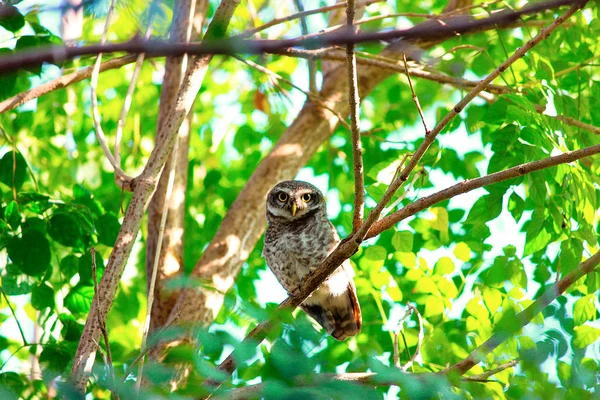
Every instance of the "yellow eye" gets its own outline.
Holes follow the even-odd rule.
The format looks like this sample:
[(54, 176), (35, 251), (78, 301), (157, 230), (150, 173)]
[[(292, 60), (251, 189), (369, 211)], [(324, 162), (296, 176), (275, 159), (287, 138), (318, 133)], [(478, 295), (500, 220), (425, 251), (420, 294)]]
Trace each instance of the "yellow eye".
[(310, 202), (312, 200), (312, 196), (310, 194), (306, 193), (301, 196), (302, 201), (304, 201), (306, 203)]
[(278, 195), (278, 200), (282, 202), (284, 202), (288, 200), (288, 195), (286, 193), (282, 192), (281, 191)]

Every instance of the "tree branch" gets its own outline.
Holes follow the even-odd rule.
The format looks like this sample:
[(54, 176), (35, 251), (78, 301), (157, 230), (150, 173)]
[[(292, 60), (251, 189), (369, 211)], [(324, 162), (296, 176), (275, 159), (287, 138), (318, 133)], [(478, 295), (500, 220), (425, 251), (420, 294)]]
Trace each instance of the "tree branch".
[(278, 54), (291, 47), (315, 48), (339, 45), (355, 44), (376, 41), (388, 41), (402, 38), (423, 41), (434, 41), (454, 35), (481, 30), (494, 26), (503, 26), (517, 21), (523, 16), (568, 5), (578, 5), (582, 0), (553, 0), (543, 3), (533, 3), (517, 11), (507, 10), (493, 14), (490, 18), (472, 19), (461, 17), (452, 17), (442, 23), (432, 20), (408, 29), (361, 33), (355, 33), (344, 30), (328, 33), (314, 38), (300, 39), (262, 40), (245, 40), (234, 38), (216, 39), (199, 43), (175, 43), (160, 41), (146, 41), (136, 37), (126, 42), (101, 45), (97, 44), (79, 47), (49, 46), (32, 50), (25, 50), (0, 57), (0, 73), (12, 72), (18, 69), (38, 66), (45, 62), (58, 63), (81, 56), (116, 52), (149, 53), (155, 56), (167, 56), (187, 54), (198, 55), (222, 54), (226, 55), (241, 54), (256, 54), (269, 53)]
[(516, 322), (504, 325), (502, 330), (497, 331), (485, 342), (472, 351), (467, 358), (457, 363), (446, 370), (447, 374), (455, 374), (462, 375), (482, 360), (509, 337), (517, 332), (530, 322), (539, 313), (553, 301), (557, 299), (561, 294), (578, 280), (589, 273), (593, 271), (600, 262), (600, 252), (597, 252), (562, 279), (547, 289), (544, 293), (524, 310), (516, 316)]
[[(301, 19), (311, 15), (323, 13), (337, 9), (342, 8), (347, 6), (347, 2), (341, 2), (331, 5), (311, 10), (303, 11), (285, 17), (272, 20), (261, 26), (249, 30), (236, 36), (240, 38), (247, 38), (252, 36), (259, 32), (277, 25), (297, 19)], [(357, 4), (357, 7), (366, 7), (372, 4), (385, 1), (386, 0), (368, 0)]]
[[(583, 6), (588, 1), (580, 1), (558, 18), (546, 28), (542, 29), (539, 34), (524, 45), (483, 80), (452, 109), (436, 126), (425, 139), (417, 150), (408, 164), (390, 185), (383, 197), (371, 212), (358, 230), (346, 240), (342, 241), (317, 268), (306, 275), (300, 288), (280, 304), (279, 308), (295, 308), (303, 302), (344, 261), (353, 255), (366, 236), (372, 225), (376, 222), (384, 208), (396, 192), (408, 178), (411, 173), (435, 138), (448, 123), (488, 84), (509, 66), (537, 44), (549, 36), (551, 32)], [(272, 322), (266, 321), (261, 323), (256, 327), (244, 338), (243, 343), (247, 344), (261, 342), (271, 328)], [(235, 368), (234, 351), (218, 366), (219, 370), (231, 373)]]
[(514, 167), (478, 178), (464, 181), (426, 197), (420, 199), (376, 222), (367, 235), (367, 239), (374, 237), (403, 220), (442, 201), (446, 200), (479, 188), (527, 174), (554, 166), (571, 162), (600, 153), (600, 144), (582, 149), (565, 153), (544, 159), (518, 165)]
[[(94, 67), (92, 65), (85, 68), (69, 74), (57, 78), (27, 91), (18, 94), (10, 98), (0, 102), (0, 114), (13, 109), (29, 101), (42, 96), (53, 91), (64, 88), (75, 83), (82, 81), (91, 77)], [(128, 55), (126, 56), (112, 59), (102, 63), (100, 67), (100, 72), (116, 69), (136, 61), (136, 55)]]
[[(348, 83), (348, 100), (350, 109), (351, 129), (352, 151), (354, 171), (354, 185), (355, 189), (353, 221), (352, 226), (352, 233), (355, 233), (361, 226), (364, 216), (364, 202), (365, 198), (364, 177), (364, 170), (360, 129), (360, 99), (358, 91), (357, 78), (356, 56), (353, 43), (349, 43), (346, 48)], [(347, 27), (353, 31), (353, 27), (355, 14), (355, 0), (349, 0), (346, 7), (347, 23)]]
[[(189, 111), (199, 90), (212, 56), (207, 55), (194, 58), (193, 65), (186, 73), (175, 105), (164, 126), (157, 136), (157, 145), (152, 152), (146, 165), (140, 176), (136, 178), (133, 195), (107, 266), (99, 287), (99, 295), (94, 297), (88, 317), (74, 359), (70, 378), (76, 389), (83, 394), (85, 386), (93, 365), (96, 349), (94, 343), (99, 337), (99, 324), (96, 318), (89, 318), (99, 312), (99, 321), (105, 321), (114, 299), (124, 267), (132, 248), (136, 236), (139, 231), (145, 211), (151, 196), (155, 189), (156, 182), (174, 145), (178, 130)], [(205, 36), (208, 41), (223, 33), (227, 27), (239, 0), (223, 0), (217, 9)]]

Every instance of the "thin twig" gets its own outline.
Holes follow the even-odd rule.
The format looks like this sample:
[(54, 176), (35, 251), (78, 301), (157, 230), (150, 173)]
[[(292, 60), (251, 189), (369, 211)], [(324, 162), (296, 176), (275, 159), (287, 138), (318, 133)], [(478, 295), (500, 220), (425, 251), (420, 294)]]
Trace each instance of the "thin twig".
[[(316, 9), (306, 11), (302, 11), (285, 17), (272, 20), (267, 23), (263, 25), (249, 30), (237, 36), (239, 38), (245, 38), (250, 37), (259, 32), (274, 26), (297, 19), (300, 19), (312, 15), (326, 12), (348, 6), (346, 2), (341, 2), (332, 5), (323, 7)], [(385, 1), (386, 0), (369, 0), (357, 4), (357, 7), (366, 7), (372, 4)]]
[[(350, 124), (348, 124), (343, 116), (338, 112), (329, 106), (320, 98), (318, 94), (314, 94), (306, 91), (289, 80), (271, 70), (252, 61), (240, 57), (234, 56), (235, 59), (263, 73), (272, 78), (272, 82), (280, 81), (301, 92), (311, 100), (324, 109), (330, 112), (336, 116), (341, 124), (349, 130), (351, 130)], [(283, 90), (281, 86), (278, 87)]]
[[(10, 98), (0, 102), (0, 114), (13, 109), (27, 102), (59, 89), (65, 88), (73, 84), (91, 77), (95, 65), (93, 65), (87, 67), (71, 73), (58, 77), (32, 89), (20, 93)], [(106, 61), (101, 64), (99, 72), (103, 72), (108, 70), (120, 68), (121, 66), (129, 64), (136, 60), (136, 55), (127, 55), (127, 56), (116, 58)]]
[[(145, 53), (139, 53), (137, 56), (136, 62), (132, 76), (124, 99), (122, 108), (119, 117), (115, 134), (114, 157), (116, 162), (120, 167), (121, 160), (120, 149), (126, 118), (132, 103), (132, 99), (140, 72), (146, 55)], [(144, 37), (148, 41), (152, 33), (152, 26), (155, 15), (155, 10), (159, 0), (153, 0), (149, 8), (148, 23)]]
[[(349, 43), (346, 48), (348, 83), (348, 98), (350, 113), (353, 163), (354, 167), (354, 208), (352, 229), (352, 233), (357, 232), (363, 222), (364, 214), (364, 202), (365, 198), (364, 179), (364, 168), (362, 154), (362, 148), (360, 130), (360, 99), (358, 91), (357, 77), (356, 56), (353, 43)], [(355, 0), (349, 0), (346, 7), (347, 25), (349, 29), (353, 29), (355, 14)]]
[[(108, 146), (106, 138), (100, 122), (101, 119), (98, 104), (97, 89), (99, 72), (102, 59), (101, 51), (97, 56), (91, 76), (90, 86), (91, 90), (91, 108), (92, 118), (97, 139), (103, 151), (105, 156), (109, 161), (115, 172), (115, 179), (118, 185), (123, 188), (127, 187), (131, 190), (131, 183), (133, 179), (124, 172), (117, 161), (113, 156)], [(109, 7), (103, 32), (100, 43), (102, 46), (105, 42), (108, 31), (116, 3), (116, 0), (112, 0)]]
[(476, 375), (465, 376), (462, 380), (468, 381), (472, 381), (479, 382), (487, 380), (490, 377), (498, 373), (515, 366), (519, 363), (520, 359), (515, 359), (503, 364), (502, 364), (495, 368)]
[(440, 202), (488, 185), (508, 180), (517, 177), (522, 176), (557, 165), (574, 162), (574, 161), (600, 153), (600, 144), (548, 158), (518, 165), (501, 171), (477, 178), (463, 181), (433, 194), (415, 201), (403, 208), (376, 222), (372, 227), (366, 237), (368, 239), (376, 236), (405, 219)]
[(412, 83), (408, 66), (406, 55), (404, 52), (402, 55), (406, 73), (413, 100), (416, 106), (421, 119), (425, 130), (425, 134), (428, 135), (430, 131), (427, 126), (425, 118), (417, 96)]
[(421, 316), (418, 310), (412, 305), (408, 304), (408, 308), (417, 315), (418, 320), (419, 324), (419, 329), (418, 342), (415, 351), (409, 361), (405, 365), (400, 368), (405, 373), (412, 365), (420, 353), (421, 348), (424, 337), (424, 332), (423, 321)]
[(28, 346), (29, 344), (26, 338), (23, 330), (21, 325), (11, 304), (6, 294), (2, 288), (1, 286), (0, 288), (0, 292), (4, 298), (7, 304), (16, 323), (23, 341), (23, 346)]
[[(149, 284), (147, 306), (146, 316), (144, 321), (142, 338), (141, 349), (147, 348), (147, 337), (149, 332), (151, 317), (155, 294), (155, 287), (158, 271), (160, 256), (168, 213), (169, 202), (165, 200), (170, 198), (172, 193), (175, 179), (175, 172), (177, 164), (177, 140), (172, 151), (173, 157), (168, 181), (158, 234), (151, 277)], [(144, 356), (141, 357), (138, 369), (138, 378), (136, 382), (136, 392), (139, 394), (143, 373), (144, 361)]]
[[(315, 94), (317, 93), (316, 78), (316, 73), (317, 65), (315, 60), (308, 59), (308, 63), (309, 83), (309, 92)], [(306, 15), (302, 15), (300, 19), (301, 32), (304, 37), (308, 34), (308, 25)], [(295, 5), (299, 12), (305, 12), (303, 5), (301, 0), (294, 0)]]
[[(394, 348), (393, 353), (393, 358), (394, 364), (397, 368), (401, 368), (399, 357), (399, 346), (398, 339), (400, 334), (402, 330), (401, 327), (404, 321), (412, 315), (414, 308), (408, 306), (404, 316), (398, 321), (398, 328), (394, 332), (394, 337), (393, 344)], [(404, 341), (405, 349), (408, 355), (408, 347), (404, 335), (402, 335)]]

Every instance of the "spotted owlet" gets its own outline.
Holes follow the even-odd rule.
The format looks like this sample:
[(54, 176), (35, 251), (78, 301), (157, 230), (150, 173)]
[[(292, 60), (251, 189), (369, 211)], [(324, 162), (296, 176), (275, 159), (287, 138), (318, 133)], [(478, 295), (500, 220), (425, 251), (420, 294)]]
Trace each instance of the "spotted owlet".
[[(276, 185), (267, 195), (266, 208), (266, 217), (268, 225), (265, 235), (263, 255), (268, 265), (283, 287), (290, 293), (299, 287), (305, 275), (320, 265), (340, 241), (338, 234), (326, 215), (326, 206), (323, 194), (313, 185), (302, 181), (283, 181)], [(361, 312), (353, 280), (354, 272), (347, 259), (300, 307), (320, 324), (331, 335), (339, 341), (358, 334), (361, 328), (362, 320)]]

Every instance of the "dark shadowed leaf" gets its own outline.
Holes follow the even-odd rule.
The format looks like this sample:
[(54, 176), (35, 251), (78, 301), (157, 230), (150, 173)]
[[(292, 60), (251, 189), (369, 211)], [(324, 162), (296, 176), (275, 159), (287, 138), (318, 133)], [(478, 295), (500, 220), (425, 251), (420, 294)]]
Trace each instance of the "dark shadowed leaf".
[(13, 237), (8, 243), (8, 254), (13, 263), (19, 267), (23, 273), (32, 276), (38, 276), (43, 274), (49, 268), (51, 257), (50, 243), (44, 234), (37, 230), (28, 230), (20, 237)]

